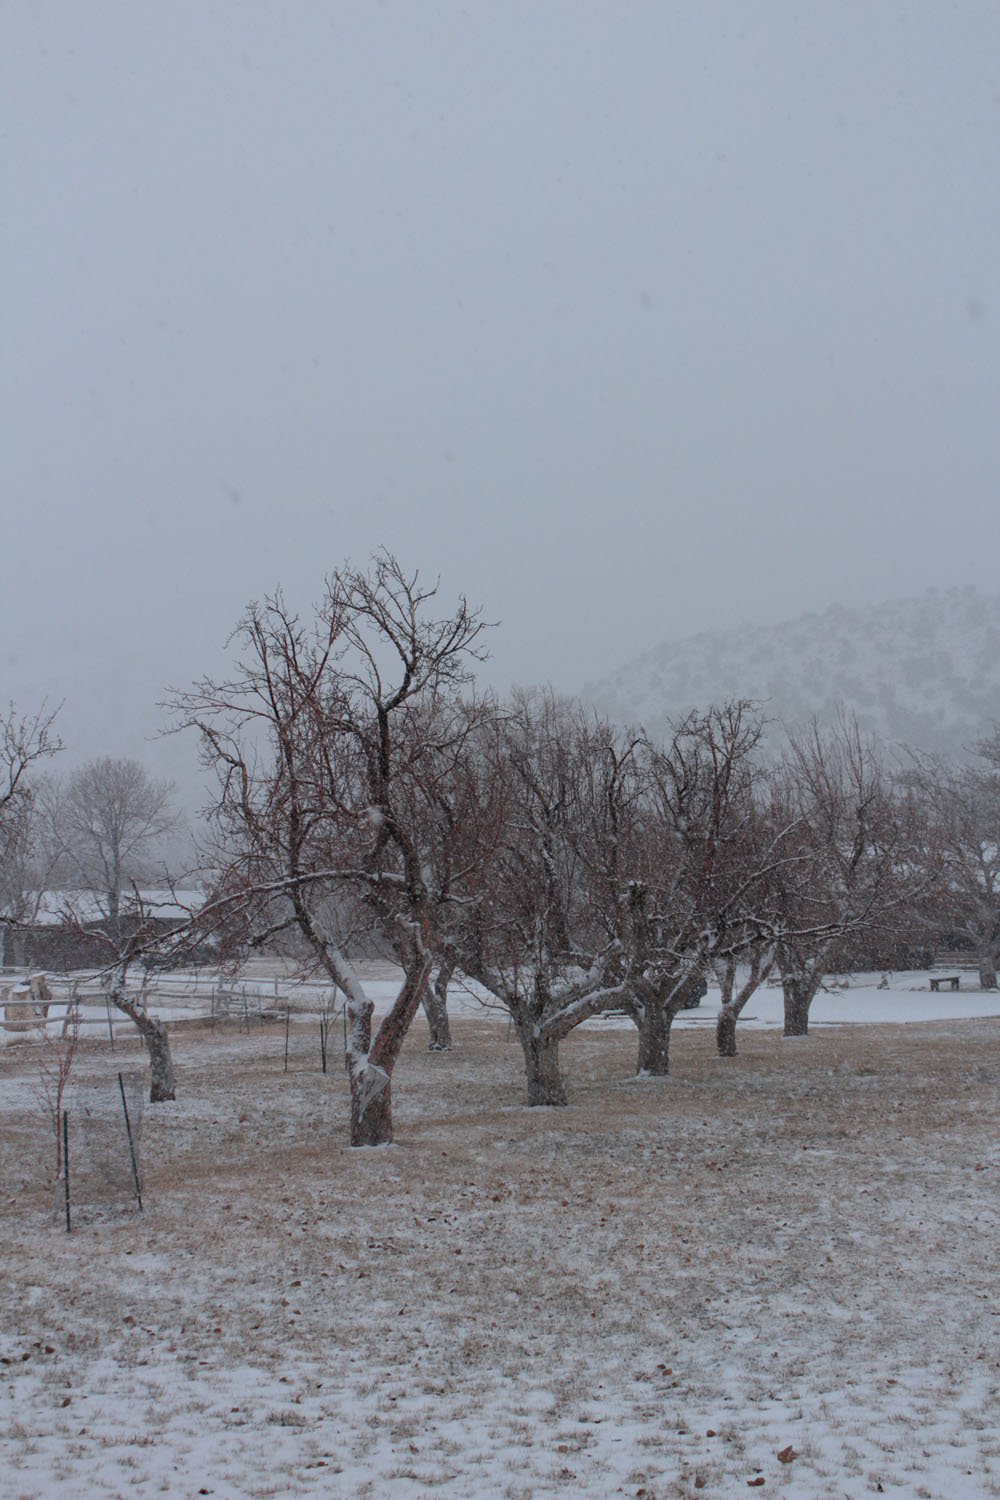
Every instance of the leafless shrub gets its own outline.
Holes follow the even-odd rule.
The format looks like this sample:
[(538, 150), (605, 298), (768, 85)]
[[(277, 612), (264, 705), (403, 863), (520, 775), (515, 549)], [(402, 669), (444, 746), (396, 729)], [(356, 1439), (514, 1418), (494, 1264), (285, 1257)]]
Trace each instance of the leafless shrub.
[(62, 1125), (63, 1102), (79, 1041), (78, 1018), (74, 1011), (68, 1028), (57, 1038), (51, 1037), (45, 1028), (43, 1046), (38, 1063), (39, 1076), (35, 1092), (39, 1107), (51, 1128), (55, 1144), (55, 1176), (57, 1181), (64, 1175)]

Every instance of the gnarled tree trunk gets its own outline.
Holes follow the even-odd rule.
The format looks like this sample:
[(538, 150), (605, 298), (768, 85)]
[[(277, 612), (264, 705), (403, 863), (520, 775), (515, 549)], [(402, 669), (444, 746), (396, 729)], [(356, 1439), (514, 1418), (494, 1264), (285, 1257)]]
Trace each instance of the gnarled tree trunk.
[(144, 996), (141, 992), (130, 994), (126, 986), (127, 962), (115, 976), (108, 993), (111, 1004), (125, 1015), (135, 1024), (146, 1046), (151, 1066), (150, 1103), (174, 1101), (175, 1097), (174, 1072), (167, 1025), (164, 1021), (149, 1015), (146, 1009)]
[(438, 968), (431, 983), (426, 984), (422, 1004), (430, 1034), (428, 1045), (428, 1051), (439, 1052), (452, 1050), (452, 1040), (447, 1005), (447, 990), (453, 971), (452, 964), (442, 963)]
[(672, 1023), (678, 1012), (700, 1001), (707, 991), (707, 985), (700, 973), (688, 970), (662, 979), (656, 984), (647, 984), (628, 1007), (639, 1030), (637, 1076), (667, 1076), (669, 1072), (669, 1048)]
[(131, 1017), (139, 1030), (147, 1049), (150, 1062), (151, 1076), (150, 1103), (174, 1101), (175, 1095), (174, 1070), (166, 1023), (158, 1018), (148, 1016), (144, 1011), (135, 1011)]
[(721, 1006), (716, 1025), (716, 1041), (718, 1057), (737, 1057), (736, 1032), (738, 1020), (749, 1000), (770, 973), (774, 962), (774, 946), (757, 947), (751, 952), (748, 971), (740, 988), (736, 989), (738, 962), (733, 956), (714, 966), (720, 986)]
[(638, 1007), (635, 1013), (639, 1034), (637, 1068), (637, 1076), (667, 1076), (669, 1072), (669, 1049), (671, 1029), (674, 1013), (670, 1007), (657, 1002), (649, 1002)]
[(350, 1071), (351, 1098), (350, 1141), (351, 1147), (377, 1146), (389, 1144), (393, 1141), (391, 1101), (391, 1078), (382, 1068), (370, 1066)]
[(980, 989), (985, 990), (993, 990), (997, 988), (997, 956), (991, 945), (985, 945), (979, 948), (977, 955), (977, 961)]
[(527, 1090), (527, 1101), (530, 1106), (565, 1106), (568, 1100), (560, 1071), (558, 1055), (559, 1039), (539, 1035), (530, 1022), (523, 1026), (517, 1025), (517, 1031), (524, 1055)]
[(788, 1037), (804, 1037), (808, 1035), (809, 1015), (811, 1004), (820, 987), (820, 979), (807, 975), (782, 976), (782, 982), (784, 1009), (784, 1023), (783, 1036)]
[(421, 940), (415, 947), (405, 970), (404, 982), (390, 1011), (382, 1020), (374, 1037), (372, 1031), (374, 1007), (372, 1001), (358, 988), (356, 979), (349, 990), (343, 981), (351, 982), (345, 973), (340, 982), (345, 991), (350, 1019), (348, 1046), (345, 1058), (350, 1083), (351, 1101), (350, 1139), (352, 1147), (387, 1145), (392, 1142), (391, 1075), (414, 1016), (421, 1003), (430, 973), (431, 959)]
[(721, 1005), (716, 1024), (716, 1043), (718, 1056), (727, 1058), (737, 1056), (736, 1027), (738, 1018), (747, 997), (743, 990), (736, 994), (737, 963), (735, 958), (730, 958), (721, 964), (715, 964), (716, 976), (719, 980)]
[(717, 1018), (716, 1027), (716, 1039), (718, 1057), (737, 1057), (736, 1031), (739, 1012), (731, 1005), (723, 1005)]

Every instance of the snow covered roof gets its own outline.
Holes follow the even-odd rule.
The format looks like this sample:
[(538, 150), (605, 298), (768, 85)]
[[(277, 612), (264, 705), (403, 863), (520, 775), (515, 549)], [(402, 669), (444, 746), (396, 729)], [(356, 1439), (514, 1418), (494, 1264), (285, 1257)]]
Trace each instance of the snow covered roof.
[[(93, 891), (50, 890), (31, 894), (21, 905), (20, 921), (33, 926), (61, 926), (69, 918), (83, 925), (98, 923), (106, 918), (106, 906), (103, 898)], [(194, 889), (140, 888), (139, 897), (145, 916), (161, 920), (183, 921), (204, 904), (203, 892)], [(121, 893), (121, 916), (133, 915), (136, 909), (134, 893), (130, 890)]]

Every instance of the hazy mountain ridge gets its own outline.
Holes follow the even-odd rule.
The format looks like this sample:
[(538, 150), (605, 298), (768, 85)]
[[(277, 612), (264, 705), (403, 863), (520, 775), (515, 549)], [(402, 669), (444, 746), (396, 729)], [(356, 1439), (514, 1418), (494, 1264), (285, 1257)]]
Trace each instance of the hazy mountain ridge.
[(668, 722), (692, 708), (734, 697), (758, 699), (769, 717), (794, 726), (816, 716), (822, 724), (832, 721), (841, 705), (856, 714), (864, 730), (884, 740), (951, 756), (960, 755), (1000, 718), (1000, 598), (971, 588), (937, 591), (857, 610), (836, 606), (772, 626), (749, 625), (662, 644), (648, 650), (611, 676), (583, 688), (582, 696), (618, 722), (642, 725), (652, 733), (662, 733)]

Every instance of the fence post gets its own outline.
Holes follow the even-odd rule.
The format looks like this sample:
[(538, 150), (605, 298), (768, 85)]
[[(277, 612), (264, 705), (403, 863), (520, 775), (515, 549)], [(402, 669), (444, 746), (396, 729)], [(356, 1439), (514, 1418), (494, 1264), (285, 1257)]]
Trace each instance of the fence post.
[(131, 1126), (122, 1075), (119, 1071), (118, 1078), (129, 1148), (133, 1178), (139, 1211), (142, 1212), (142, 1203), (140, 1185)]
[(63, 1156), (64, 1192), (66, 1229), (67, 1233), (71, 1233), (70, 1183), (68, 1141), (68, 1111), (64, 1110), (62, 1116)]

